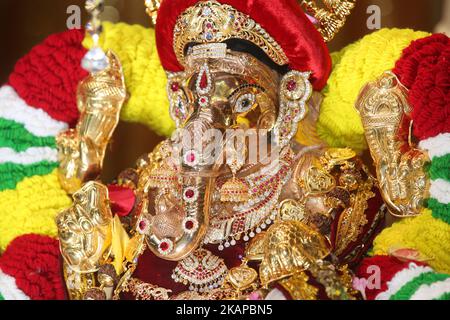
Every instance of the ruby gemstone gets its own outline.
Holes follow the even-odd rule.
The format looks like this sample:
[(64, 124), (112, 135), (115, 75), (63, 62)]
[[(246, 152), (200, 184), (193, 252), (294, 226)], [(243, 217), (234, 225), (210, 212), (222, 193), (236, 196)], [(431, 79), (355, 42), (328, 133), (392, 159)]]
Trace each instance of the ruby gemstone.
[(297, 88), (297, 84), (296, 81), (292, 80), (290, 80), (287, 84), (286, 88), (287, 88), (288, 91), (293, 91)]
[(169, 248), (169, 244), (166, 242), (161, 242), (159, 246), (159, 248), (163, 251), (167, 251)]
[(173, 92), (177, 92), (179, 89), (179, 84), (178, 82), (174, 82), (173, 84), (172, 82), (171, 89)]
[(193, 198), (195, 193), (194, 194), (194, 190), (190, 189), (185, 191), (185, 196), (190, 199)]

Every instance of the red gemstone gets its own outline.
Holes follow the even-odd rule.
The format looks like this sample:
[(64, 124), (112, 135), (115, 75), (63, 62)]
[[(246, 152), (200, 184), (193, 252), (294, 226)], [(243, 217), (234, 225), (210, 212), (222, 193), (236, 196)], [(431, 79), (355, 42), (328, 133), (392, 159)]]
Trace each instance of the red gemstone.
[(287, 90), (289, 91), (293, 91), (297, 88), (297, 84), (296, 81), (292, 80), (290, 80), (287, 84)]
[(194, 228), (194, 222), (190, 220), (189, 220), (185, 222), (185, 228), (188, 230), (190, 230)]
[(200, 89), (205, 90), (208, 86), (208, 80), (207, 73), (205, 72), (203, 72), (201, 76), (200, 84), (198, 85), (200, 85)]
[(212, 24), (208, 22), (206, 25), (206, 27), (210, 29), (211, 27), (212, 29)]
[(191, 163), (195, 161), (196, 159), (195, 155), (194, 153), (190, 153), (189, 155), (188, 153), (187, 160), (190, 164)]
[(144, 221), (140, 221), (139, 226), (140, 230), (144, 230), (146, 227), (146, 222)]
[(179, 89), (179, 84), (178, 82), (174, 82), (173, 84), (172, 82), (171, 89), (173, 92), (177, 92)]
[(161, 242), (159, 246), (159, 248), (163, 251), (167, 251), (169, 248), (170, 247), (168, 243), (166, 242)]
[(194, 197), (195, 193), (194, 190), (190, 189), (185, 191), (185, 196), (190, 199)]

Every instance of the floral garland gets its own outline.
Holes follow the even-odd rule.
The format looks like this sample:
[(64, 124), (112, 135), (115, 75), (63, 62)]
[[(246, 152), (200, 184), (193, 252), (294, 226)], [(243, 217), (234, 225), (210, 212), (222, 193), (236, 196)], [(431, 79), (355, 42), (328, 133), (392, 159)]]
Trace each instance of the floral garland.
[[(386, 256), (377, 256), (364, 259), (358, 268), (354, 280), (354, 287), (361, 292), (369, 300), (448, 300), (450, 293), (450, 275), (438, 273), (424, 263), (410, 260), (403, 261), (394, 257)], [(381, 270), (376, 274), (376, 270)]]
[[(0, 159), (4, 159), (0, 165), (0, 253), (14, 237), (27, 233), (37, 233), (56, 237), (55, 214), (71, 204), (71, 200), (60, 187), (55, 170), (57, 166), (55, 136), (75, 124), (78, 118), (76, 103), (76, 85), (87, 75), (80, 67), (80, 62), (92, 42), (81, 30), (74, 30), (51, 36), (18, 62), (8, 84), (0, 88)], [(333, 146), (348, 146), (362, 151), (365, 147), (362, 127), (353, 105), (360, 87), (386, 69), (391, 69), (405, 47), (413, 40), (427, 36), (426, 33), (395, 29), (391, 30), (383, 29), (333, 55), (336, 65), (324, 94), (325, 98), (319, 119), (318, 130), (320, 136)], [(100, 41), (104, 49), (113, 49), (118, 55), (123, 65), (130, 98), (123, 109), (121, 120), (142, 122), (160, 134), (169, 135), (174, 126), (169, 116), (165, 91), (166, 79), (160, 64), (154, 44), (154, 31), (138, 26), (104, 23), (105, 32)], [(432, 132), (435, 136), (424, 137), (420, 146), (428, 151), (433, 160), (429, 172), (433, 180), (432, 197), (428, 202), (429, 209), (417, 218), (405, 220), (388, 229), (375, 240), (375, 252), (387, 253), (392, 244), (410, 245), (434, 259), (430, 263), (437, 270), (450, 271), (450, 254), (442, 244), (450, 243), (450, 226), (443, 221), (448, 222), (448, 148), (448, 132)], [(29, 291), (33, 286), (28, 286), (16, 279), (17, 290), (1, 291), (0, 295), (7, 299), (13, 296), (36, 299), (43, 294)], [(1, 267), (13, 249), (7, 249), (0, 259), (0, 291), (5, 287), (12, 287), (11, 269)], [(33, 247), (33, 240), (29, 239), (17, 247), (31, 256), (34, 249), (37, 255), (41, 247)], [(421, 293), (441, 285), (430, 284)], [(426, 113), (418, 113), (418, 119), (426, 119)], [(18, 264), (13, 267), (19, 270), (25, 267)], [(51, 295), (51, 290), (45, 288), (46, 294)], [(53, 297), (61, 297), (60, 292)]]
[(25, 300), (60, 300), (65, 299), (65, 287), (63, 277), (61, 273), (62, 267), (60, 261), (59, 245), (57, 240), (49, 237), (36, 235), (24, 235), (11, 242), (3, 254), (0, 259), (0, 292), (6, 299)]
[(431, 159), (431, 164), (428, 169), (431, 180), (430, 197), (427, 201), (427, 206), (429, 210), (425, 210), (423, 214), (417, 217), (404, 220), (383, 231), (374, 241), (374, 254), (387, 254), (392, 247), (412, 248), (418, 250), (430, 259), (430, 265), (438, 271), (450, 273), (450, 112), (450, 75), (448, 71), (450, 67), (450, 40), (446, 35), (437, 34), (413, 42), (404, 52), (402, 57), (397, 63), (394, 71), (403, 83), (409, 90), (409, 101), (413, 109), (412, 118), (414, 125), (414, 135), (420, 140), (419, 147), (427, 151)]
[(360, 118), (354, 106), (361, 89), (367, 82), (375, 80), (381, 73), (394, 67), (395, 63), (401, 56), (403, 51), (413, 40), (425, 37), (430, 34), (423, 32), (418, 32), (408, 29), (381, 29), (344, 48), (339, 52), (332, 54), (333, 64), (333, 70), (326, 87), (323, 91), (324, 99), (322, 104), (317, 128), (319, 136), (331, 146), (336, 147), (349, 147), (357, 151), (361, 151), (367, 149), (364, 132)]

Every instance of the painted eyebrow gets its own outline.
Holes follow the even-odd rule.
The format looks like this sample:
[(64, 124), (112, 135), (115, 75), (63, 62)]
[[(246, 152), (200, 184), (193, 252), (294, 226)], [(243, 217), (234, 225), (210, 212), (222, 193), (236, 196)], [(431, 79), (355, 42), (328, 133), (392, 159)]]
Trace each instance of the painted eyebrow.
[(232, 98), (233, 96), (237, 94), (240, 90), (248, 88), (256, 88), (262, 91), (263, 92), (267, 91), (262, 87), (258, 85), (254, 84), (243, 84), (234, 90), (227, 98), (228, 99)]

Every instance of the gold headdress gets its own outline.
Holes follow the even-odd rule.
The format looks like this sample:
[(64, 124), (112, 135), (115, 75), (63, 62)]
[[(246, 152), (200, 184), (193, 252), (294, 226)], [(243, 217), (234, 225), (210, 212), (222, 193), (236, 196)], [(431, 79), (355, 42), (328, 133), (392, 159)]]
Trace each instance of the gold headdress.
[[(318, 30), (322, 35), (325, 41), (330, 42), (345, 24), (347, 18), (353, 9), (354, 9), (356, 0), (323, 0), (324, 9), (317, 4), (317, 1), (311, 0), (301, 0), (299, 3), (307, 13), (312, 15), (318, 21), (316, 26)], [(147, 8), (146, 11), (151, 18), (154, 26), (156, 23), (157, 16), (162, 0), (146, 0), (145, 3)]]

